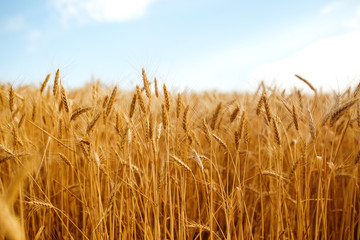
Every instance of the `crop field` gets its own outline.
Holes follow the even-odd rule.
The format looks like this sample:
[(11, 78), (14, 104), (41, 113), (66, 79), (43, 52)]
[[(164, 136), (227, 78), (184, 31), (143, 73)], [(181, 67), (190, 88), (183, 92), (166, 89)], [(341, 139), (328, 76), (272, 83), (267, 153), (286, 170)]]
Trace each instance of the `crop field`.
[(297, 87), (290, 91), (261, 83), (255, 92), (236, 93), (204, 92), (200, 93), (176, 92), (154, 78), (147, 78), (144, 68), (137, 84), (130, 92), (95, 81), (73, 91), (65, 89), (61, 82), (59, 70), (46, 76), (44, 82), (38, 86), (24, 86), (14, 87), (9, 84), (1, 84), (0, 92), (0, 239), (217, 239), (360, 239), (359, 221), (360, 217), (359, 167), (360, 155), (360, 86), (343, 92), (323, 93), (300, 75)]

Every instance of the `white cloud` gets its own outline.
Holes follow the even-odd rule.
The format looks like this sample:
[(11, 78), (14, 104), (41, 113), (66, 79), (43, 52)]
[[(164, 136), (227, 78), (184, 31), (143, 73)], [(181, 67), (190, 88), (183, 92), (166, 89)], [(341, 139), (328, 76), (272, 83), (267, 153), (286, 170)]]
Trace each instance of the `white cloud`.
[(7, 20), (4, 25), (4, 27), (7, 31), (11, 31), (14, 32), (22, 30), (25, 26), (25, 21), (23, 16), (21, 15), (17, 15), (7, 19)]
[(344, 23), (345, 27), (347, 27), (349, 29), (359, 29), (360, 25), (359, 19), (356, 17), (352, 18), (347, 20), (346, 19)]
[(328, 4), (322, 8), (321, 13), (321, 14), (325, 15), (329, 14), (342, 7), (343, 3), (339, 1), (335, 2), (333, 2)]
[(40, 31), (38, 30), (33, 30), (29, 32), (27, 36), (27, 38), (31, 41), (38, 41), (41, 37), (42, 35)]
[(67, 21), (72, 18), (77, 19), (81, 21), (93, 20), (100, 21), (109, 21), (118, 22), (135, 19), (143, 16), (150, 4), (158, 0), (54, 0), (55, 5), (61, 13), (63, 18)]
[(351, 30), (360, 30), (360, 6), (356, 6), (358, 7), (354, 9), (354, 13), (346, 20), (344, 22), (345, 27), (346, 27)]
[(360, 79), (360, 49), (359, 45), (360, 39), (360, 31), (339, 36), (325, 39), (317, 41), (298, 52), (281, 61), (266, 63), (256, 68), (252, 74), (252, 79), (256, 81), (263, 80), (269, 84), (274, 80), (277, 85), (289, 89), (295, 85), (299, 87), (304, 86), (293, 75), (298, 74), (309, 80), (317, 88), (322, 87), (324, 91), (337, 90), (343, 90), (349, 86), (357, 83)]

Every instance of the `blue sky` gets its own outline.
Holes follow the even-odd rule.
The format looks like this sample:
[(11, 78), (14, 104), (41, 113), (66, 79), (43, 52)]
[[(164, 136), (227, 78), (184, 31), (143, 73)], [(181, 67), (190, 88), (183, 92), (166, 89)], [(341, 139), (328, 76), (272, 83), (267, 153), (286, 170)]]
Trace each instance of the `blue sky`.
[(173, 89), (203, 90), (214, 89), (225, 91), (244, 91), (253, 90), (261, 80), (289, 88), (295, 85), (301, 88), (307, 88), (292, 75), (296, 73), (306, 78), (316, 86), (328, 90), (338, 90), (357, 83), (360, 78), (360, 3), (350, 0), (340, 1), (308, 0), (300, 1), (184, 0), (180, 1), (168, 0), (52, 0), (42, 1), (38, 0), (26, 1), (15, 0), (0, 2), (0, 81), (15, 84), (40, 84), (48, 72), (53, 74), (60, 67), (62, 81), (66, 87), (80, 87), (92, 78), (98, 78), (110, 85), (115, 83), (124, 88), (132, 88), (141, 81), (141, 67), (145, 68), (151, 78), (156, 77)]

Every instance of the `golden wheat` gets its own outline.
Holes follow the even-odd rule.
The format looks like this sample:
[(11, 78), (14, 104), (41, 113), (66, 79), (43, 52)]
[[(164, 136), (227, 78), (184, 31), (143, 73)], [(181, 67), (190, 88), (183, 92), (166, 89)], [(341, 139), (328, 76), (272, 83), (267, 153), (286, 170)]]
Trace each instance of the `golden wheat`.
[[(0, 106), (5, 110), (0, 112), (0, 169), (1, 173), (0, 196), (0, 239), (248, 239), (360, 239), (359, 222), (360, 213), (359, 174), (360, 156), (358, 142), (360, 115), (358, 96), (359, 86), (352, 92), (348, 89), (342, 93), (328, 94), (312, 89), (316, 94), (303, 93), (298, 90), (287, 91), (260, 83), (256, 93), (185, 92), (177, 93), (163, 85), (163, 99), (159, 98), (157, 79), (150, 83), (144, 69), (142, 73), (142, 90), (138, 84), (130, 91), (114, 88), (108, 93), (109, 87), (98, 82), (67, 92), (59, 79), (59, 69), (55, 75), (53, 89), (46, 87), (50, 77), (49, 73), (41, 85), (20, 87), (0, 84)], [(154, 84), (156, 98), (151, 99), (150, 84)], [(311, 83), (303, 81), (311, 88)]]

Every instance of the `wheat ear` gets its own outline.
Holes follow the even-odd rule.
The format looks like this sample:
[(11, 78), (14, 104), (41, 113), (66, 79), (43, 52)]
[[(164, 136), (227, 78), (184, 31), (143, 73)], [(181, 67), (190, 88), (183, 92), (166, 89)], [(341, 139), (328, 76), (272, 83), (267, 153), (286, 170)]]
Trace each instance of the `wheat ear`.
[(66, 112), (69, 112), (69, 105), (68, 100), (65, 89), (62, 84), (61, 86), (61, 98), (64, 108)]
[(53, 95), (56, 96), (57, 96), (59, 89), (58, 90), (59, 78), (59, 69), (57, 69), (54, 81), (53, 91)]
[(14, 100), (15, 94), (12, 86), (10, 86), (9, 93), (9, 107), (11, 112), (13, 112), (14, 108)]
[(48, 73), (44, 81), (41, 86), (40, 90), (40, 94), (42, 94), (50, 78), (50, 74), (51, 76), (50, 72), (49, 75)]
[(183, 105), (181, 93), (178, 93), (177, 100), (176, 116), (178, 118), (180, 117), (182, 105)]
[(116, 95), (117, 91), (117, 86), (115, 86), (113, 90), (109, 100), (107, 104), (106, 109), (105, 115), (107, 116), (109, 115), (115, 100)]
[(314, 91), (315, 94), (317, 94), (317, 91), (311, 83), (305, 79), (300, 76), (296, 74), (295, 75), (295, 76), (309, 86), (309, 88), (313, 91)]
[(81, 107), (76, 109), (72, 112), (72, 114), (70, 120), (74, 120), (79, 116), (84, 113), (92, 109), (91, 107)]
[(145, 90), (146, 96), (150, 99), (151, 99), (151, 95), (150, 86), (146, 73), (144, 68), (142, 68), (142, 74), (143, 82)]
[(297, 112), (295, 105), (293, 103), (292, 114), (294, 125), (296, 130), (299, 131), (299, 126)]
[(137, 92), (137, 97), (139, 101), (139, 104), (143, 113), (146, 113), (145, 103), (143, 97), (142, 98), (142, 93), (140, 88), (137, 84), (136, 88)]
[(100, 116), (100, 112), (98, 112), (94, 117), (90, 123), (88, 125), (87, 129), (87, 133), (89, 133), (93, 128), (97, 122)]
[(165, 102), (165, 106), (168, 112), (170, 109), (170, 100), (169, 93), (165, 84), (163, 84), (163, 89)]
[(130, 107), (129, 114), (129, 115), (130, 120), (133, 116), (135, 111), (135, 109), (137, 98), (137, 94), (136, 92), (133, 96)]
[(156, 77), (154, 79), (155, 91), (155, 95), (158, 99), (159, 95), (158, 86)]
[(233, 110), (233, 111), (231, 115), (230, 116), (230, 123), (232, 123), (235, 119), (239, 113), (240, 109), (238, 106)]
[(216, 122), (219, 116), (222, 106), (222, 102), (220, 102), (217, 106), (213, 114), (210, 126), (213, 131), (215, 128)]

